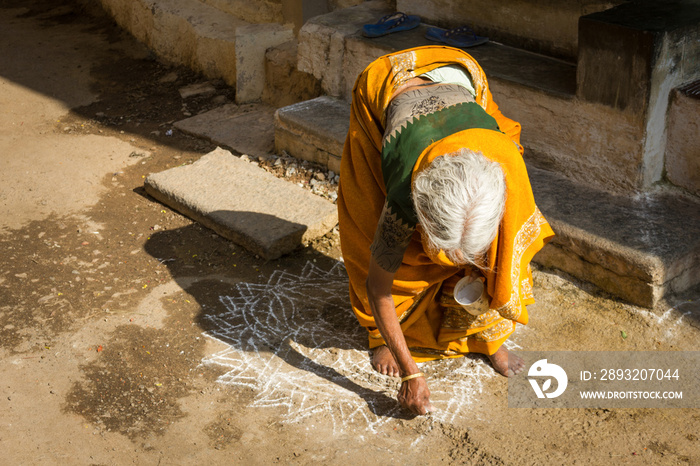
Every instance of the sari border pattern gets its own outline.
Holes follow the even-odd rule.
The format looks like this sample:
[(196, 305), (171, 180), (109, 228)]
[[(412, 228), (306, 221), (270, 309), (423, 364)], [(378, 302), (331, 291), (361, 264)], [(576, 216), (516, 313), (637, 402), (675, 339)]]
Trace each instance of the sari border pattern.
[[(464, 57), (461, 57), (456, 60), (468, 70), (477, 93), (476, 99), (478, 104), (486, 110), (488, 103), (488, 97), (487, 93), (488, 85), (485, 75), (475, 61), (469, 59)], [(482, 89), (482, 93), (478, 91)]]
[(535, 210), (517, 233), (512, 257), (511, 270), (511, 281), (513, 285), (510, 300), (496, 310), (503, 318), (515, 321), (519, 318), (522, 312), (520, 286), (522, 286), (520, 278), (522, 257), (531, 244), (541, 235), (541, 225), (546, 224), (546, 220), (536, 206)]
[(415, 76), (414, 70), (417, 59), (416, 51), (409, 51), (403, 53), (393, 54), (388, 57), (391, 64), (391, 68), (396, 78), (393, 83), (393, 89), (394, 91), (405, 82)]

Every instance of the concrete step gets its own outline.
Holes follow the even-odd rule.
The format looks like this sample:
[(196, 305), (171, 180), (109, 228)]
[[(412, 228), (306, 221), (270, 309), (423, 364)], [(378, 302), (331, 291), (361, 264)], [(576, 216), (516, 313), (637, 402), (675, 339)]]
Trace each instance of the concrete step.
[(532, 51), (558, 57), (575, 60), (578, 46), (578, 22), (580, 17), (595, 12), (605, 10), (624, 2), (624, 0), (585, 0), (574, 2), (545, 2), (541, 0), (523, 0), (494, 2), (490, 0), (473, 0), (468, 2), (435, 0), (396, 0), (396, 10), (421, 16), (424, 22), (447, 28), (469, 25), (480, 35), (507, 44)]
[(165, 60), (187, 66), (211, 78), (220, 78), (236, 89), (236, 102), (242, 103), (260, 100), (264, 85), (264, 63), (265, 51), (271, 47), (293, 39), (292, 26), (273, 23), (254, 24), (227, 13), (212, 6), (193, 0), (100, 0), (101, 4), (120, 26), (128, 31)]
[(298, 158), (321, 164), (338, 173), (340, 172), (340, 163), (344, 141), (349, 127), (350, 104), (342, 100), (326, 96), (322, 96), (308, 101), (298, 103), (278, 109), (275, 113), (275, 129), (274, 133), (275, 149), (278, 153), (284, 151)]
[(535, 261), (545, 266), (560, 269), (580, 279), (591, 282), (614, 295), (641, 306), (654, 307), (662, 297), (681, 293), (698, 286), (700, 282), (700, 205), (696, 199), (671, 192), (644, 193), (634, 197), (616, 195), (581, 184), (547, 171), (528, 168), (537, 204), (557, 234), (553, 241), (536, 256)]
[(145, 189), (149, 195), (265, 259), (271, 260), (291, 252), (303, 244), (326, 234), (337, 224), (337, 210), (334, 204), (294, 184), (280, 179), (261, 168), (240, 159), (229, 152), (219, 148), (190, 165), (179, 166), (162, 172), (149, 175), (145, 181)]
[(265, 55), (265, 85), (262, 96), (262, 101), (269, 105), (273, 105), (277, 108), (314, 98), (322, 95), (320, 82), (310, 74), (298, 70), (297, 63), (297, 55), (298, 45), (296, 40), (291, 40), (275, 47), (268, 48)]
[[(375, 22), (379, 17), (392, 11), (384, 2), (375, 0), (356, 6), (313, 18), (299, 32), (299, 68), (321, 79), (324, 91), (329, 95), (341, 97), (349, 100), (355, 79), (370, 62), (383, 55), (412, 47), (438, 44), (423, 37), (430, 24), (422, 24), (411, 30), (370, 39), (362, 36), (359, 32), (363, 24)], [(490, 42), (485, 45), (468, 49), (469, 53), (477, 59), (490, 78), (502, 79), (568, 98), (575, 94), (576, 78), (575, 64), (495, 43)]]
[[(619, 196), (572, 181), (560, 175), (531, 167), (530, 172), (537, 203), (557, 234), (554, 240), (536, 256), (535, 261), (544, 265), (562, 270), (576, 277), (593, 283), (609, 293), (641, 306), (654, 307), (664, 295), (680, 293), (700, 284), (700, 206), (697, 201), (672, 194), (650, 194), (637, 197)], [(350, 105), (341, 99), (323, 97), (276, 110), (275, 147), (301, 158), (321, 163), (327, 159), (332, 170), (337, 171), (349, 122)]]
[[(491, 42), (484, 45), (467, 49), (480, 63), (486, 72), (494, 98), (504, 113), (523, 125), (522, 140), (530, 164), (610, 191), (630, 193), (648, 189), (663, 179), (665, 132), (668, 97), (672, 88), (700, 76), (700, 69), (695, 65), (700, 52), (691, 24), (700, 14), (697, 8), (686, 7), (671, 20), (660, 21), (660, 31), (647, 30), (657, 17), (665, 18), (673, 7), (648, 5), (636, 12), (636, 2), (625, 2), (605, 14), (597, 13), (581, 17), (584, 41), (578, 44), (579, 58), (576, 64)], [(393, 11), (391, 5), (377, 0), (313, 18), (299, 32), (299, 69), (319, 78), (326, 94), (348, 100), (357, 75), (373, 60), (385, 54), (416, 46), (435, 44), (424, 38), (425, 23), (415, 29), (372, 39), (365, 38), (359, 32), (363, 24), (374, 22), (382, 15)], [(685, 21), (675, 20), (680, 15), (688, 16)], [(629, 82), (638, 82), (639, 86), (630, 86)], [(633, 46), (643, 40), (644, 46)], [(668, 39), (668, 50), (662, 48)], [(617, 26), (624, 19), (624, 27)]]

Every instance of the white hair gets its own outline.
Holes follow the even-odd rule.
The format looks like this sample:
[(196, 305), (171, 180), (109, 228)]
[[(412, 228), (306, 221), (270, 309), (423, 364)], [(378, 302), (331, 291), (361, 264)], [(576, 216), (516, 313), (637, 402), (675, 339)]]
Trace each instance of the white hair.
[(413, 185), (412, 194), (415, 210), (430, 247), (436, 250), (442, 249), (450, 260), (456, 264), (471, 264), (482, 268), (486, 266), (485, 255), (490, 245), (496, 236), (505, 208), (506, 189), (504, 173), (498, 163), (487, 159), (482, 153), (464, 148), (456, 152), (437, 157), (430, 166), (417, 175)]

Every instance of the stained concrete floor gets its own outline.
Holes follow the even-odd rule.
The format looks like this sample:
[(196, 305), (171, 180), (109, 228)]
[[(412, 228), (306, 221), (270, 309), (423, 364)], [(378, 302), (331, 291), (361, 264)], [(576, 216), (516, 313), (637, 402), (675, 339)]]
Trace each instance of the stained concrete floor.
[[(413, 419), (395, 405), (396, 381), (374, 373), (369, 366), (364, 336), (349, 312), (337, 236), (332, 234), (275, 261), (264, 261), (146, 196), (143, 181), (148, 174), (195, 160), (214, 149), (211, 143), (170, 129), (177, 119), (218, 106), (231, 96), (229, 89), (216, 83), (218, 100), (181, 98), (177, 89), (204, 79), (184, 69), (163, 65), (105, 20), (86, 16), (70, 2), (5, 2), (0, 10), (0, 119), (1, 208), (0, 267), (0, 449), (7, 464), (193, 464), (268, 463), (539, 464), (692, 464), (700, 462), (698, 409), (605, 408), (529, 409), (507, 407), (508, 381), (495, 375), (484, 358), (477, 356), (425, 364), (437, 414)], [(547, 270), (536, 270), (531, 322), (508, 343), (516, 350), (698, 351), (699, 298), (689, 293), (650, 311), (618, 302), (595, 289)]]

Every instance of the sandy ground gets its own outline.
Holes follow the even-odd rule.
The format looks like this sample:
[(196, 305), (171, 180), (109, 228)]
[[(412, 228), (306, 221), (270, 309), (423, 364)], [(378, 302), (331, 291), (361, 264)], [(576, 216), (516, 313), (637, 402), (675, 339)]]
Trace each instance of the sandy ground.
[[(438, 412), (429, 417), (410, 417), (395, 403), (397, 381), (376, 374), (369, 367), (365, 336), (350, 314), (346, 297), (347, 284), (335, 233), (277, 261), (265, 262), (143, 195), (143, 178), (149, 173), (190, 162), (213, 149), (211, 143), (170, 130), (173, 122), (230, 101), (233, 91), (216, 82), (217, 94), (182, 100), (179, 88), (204, 79), (188, 71), (162, 64), (103, 17), (92, 17), (68, 3), (6, 0), (0, 8), (0, 314), (0, 448), (3, 464), (260, 464), (278, 463), (431, 464), (700, 464), (700, 409), (509, 409), (506, 379), (496, 375), (482, 356), (423, 364)], [(546, 270), (535, 270), (537, 304), (530, 307), (531, 323), (512, 338), (510, 348), (532, 350), (699, 350), (700, 302), (697, 295), (682, 296), (651, 311), (616, 302), (593, 288)]]

